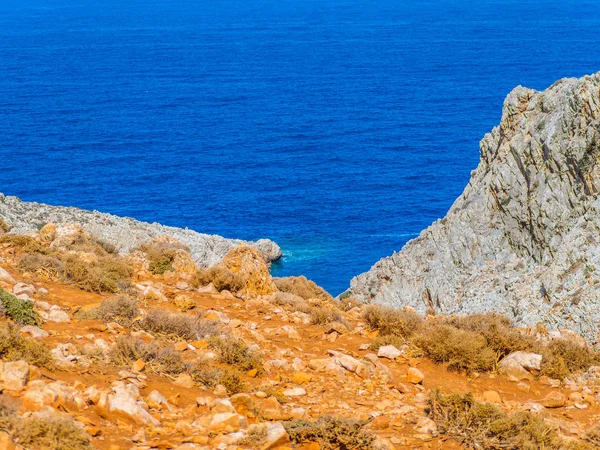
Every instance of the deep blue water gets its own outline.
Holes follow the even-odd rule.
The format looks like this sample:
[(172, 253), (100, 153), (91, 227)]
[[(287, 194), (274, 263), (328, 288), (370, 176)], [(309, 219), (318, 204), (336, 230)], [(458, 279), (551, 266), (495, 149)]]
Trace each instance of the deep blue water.
[(349, 279), (400, 247), (445, 212), (462, 191), (478, 161), (478, 140), (498, 122), (504, 97), (518, 83), (541, 90), (563, 76), (578, 76), (600, 70), (600, 5), (599, 1), (532, 0), (393, 0), (102, 0), (0, 0), (0, 191), (27, 200), (82, 207), (239, 238), (271, 237), (283, 247), (285, 258), (273, 271), (278, 274), (305, 274), (336, 294), (347, 288)]

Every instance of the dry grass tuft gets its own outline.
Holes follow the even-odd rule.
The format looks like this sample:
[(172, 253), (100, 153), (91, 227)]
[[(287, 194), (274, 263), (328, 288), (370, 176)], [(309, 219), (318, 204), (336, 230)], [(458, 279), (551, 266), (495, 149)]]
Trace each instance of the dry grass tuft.
[(140, 313), (137, 301), (124, 295), (108, 298), (103, 300), (100, 306), (94, 309), (79, 312), (75, 315), (79, 320), (86, 319), (92, 319), (101, 320), (105, 322), (115, 322), (124, 327), (130, 327), (135, 319)]
[(18, 262), (18, 268), (24, 272), (37, 273), (42, 276), (42, 278), (50, 280), (57, 280), (64, 279), (66, 274), (65, 271), (65, 264), (57, 258), (55, 257), (39, 254), (26, 254), (21, 256)]
[(34, 305), (32, 301), (20, 299), (0, 288), (0, 304), (1, 302), (5, 314), (14, 321), (22, 325), (40, 325), (42, 321), (38, 314), (34, 310)]
[(238, 370), (229, 368), (217, 368), (200, 364), (193, 366), (190, 370), (190, 374), (194, 382), (200, 385), (208, 387), (214, 387), (220, 384), (225, 387), (229, 395), (240, 393), (245, 391), (245, 385)]
[(495, 450), (507, 449), (522, 450), (559, 450), (574, 449), (582, 450), (595, 448), (582, 441), (567, 443), (561, 439), (554, 428), (544, 422), (542, 418), (527, 412), (517, 412), (508, 414), (495, 405), (476, 401), (472, 394), (461, 395), (455, 394), (444, 396), (438, 391), (434, 391), (431, 395), (427, 412), (436, 423), (440, 432), (451, 437), (468, 449)]
[(47, 254), (51, 251), (39, 241), (34, 238), (30, 236), (18, 234), (5, 234), (0, 236), (0, 243), (8, 243), (14, 248), (18, 250), (23, 253), (34, 254), (34, 253), (43, 254)]
[(290, 437), (291, 441), (295, 443), (314, 442), (318, 442), (321, 449), (328, 450), (346, 449), (347, 450), (358, 450), (373, 449), (376, 436), (362, 429), (367, 422), (350, 419), (324, 416), (319, 418), (315, 421), (311, 421), (302, 419), (284, 422), (283, 424)]
[(92, 449), (91, 438), (82, 428), (81, 424), (76, 423), (71, 417), (66, 414), (41, 412), (43, 413), (36, 413), (26, 418), (18, 420), (14, 426), (12, 433), (15, 440), (19, 445), (26, 448), (56, 450), (79, 450)]
[(322, 300), (333, 300), (330, 294), (322, 288), (312, 281), (303, 276), (296, 277), (272, 278), (276, 286), (279, 291), (293, 294), (307, 300), (316, 298)]
[(165, 343), (153, 341), (148, 343), (139, 338), (127, 337), (121, 337), (111, 349), (109, 353), (109, 359), (112, 364), (119, 367), (130, 367), (136, 360), (141, 359), (146, 363), (145, 370), (151, 373), (171, 375), (175, 375), (187, 372), (189, 368), (187, 364), (183, 361), (180, 354), (171, 346)]
[(102, 256), (93, 261), (87, 262), (75, 255), (68, 255), (63, 259), (65, 266), (65, 281), (76, 286), (81, 289), (90, 292), (105, 292), (116, 293), (119, 289), (119, 281), (130, 278), (133, 274), (133, 270), (131, 266), (125, 262), (123, 258), (117, 256), (111, 255)]
[(25, 360), (30, 364), (40, 367), (44, 367), (50, 369), (54, 369), (54, 364), (53, 359), (48, 348), (42, 344), (32, 339), (22, 337), (17, 326), (11, 323), (0, 323), (0, 359), (7, 361)]
[(137, 328), (170, 338), (179, 338), (189, 340), (196, 340), (216, 335), (219, 331), (219, 324), (213, 321), (204, 320), (198, 315), (194, 317), (186, 314), (178, 313), (171, 313), (157, 309), (151, 309), (144, 318), (135, 324)]
[(229, 337), (215, 337), (209, 338), (209, 347), (218, 353), (222, 362), (234, 366), (243, 371), (247, 371), (256, 369), (259, 375), (263, 373), (264, 369), (261, 356), (252, 350), (240, 339)]
[(234, 293), (242, 290), (245, 286), (245, 279), (242, 274), (233, 272), (226, 268), (220, 266), (216, 266), (208, 269), (198, 269), (193, 283), (198, 286), (205, 286), (211, 283), (220, 292), (226, 290)]

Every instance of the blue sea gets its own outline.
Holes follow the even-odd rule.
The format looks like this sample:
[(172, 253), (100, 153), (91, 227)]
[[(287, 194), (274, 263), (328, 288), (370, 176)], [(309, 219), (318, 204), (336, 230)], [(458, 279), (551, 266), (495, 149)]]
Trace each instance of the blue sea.
[(273, 267), (274, 275), (305, 275), (336, 294), (346, 289), (352, 276), (369, 269), (378, 259), (392, 253), (445, 213), (462, 191), (479, 159), (479, 139), (499, 122), (503, 99), (518, 84), (542, 90), (561, 77), (580, 76), (600, 70), (600, 2), (596, 0), (416, 0), (101, 0), (0, 0), (0, 192), (27, 200), (93, 209), (240, 239), (272, 238), (282, 246), (285, 258)]

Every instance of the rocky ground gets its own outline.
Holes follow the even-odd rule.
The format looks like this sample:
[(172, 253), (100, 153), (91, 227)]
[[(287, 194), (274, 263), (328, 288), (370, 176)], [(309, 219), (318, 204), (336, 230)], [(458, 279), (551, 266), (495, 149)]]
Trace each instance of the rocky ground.
[[(32, 241), (0, 240), (0, 280), (6, 317), (0, 319), (0, 357), (0, 449), (28, 448), (165, 449), (329, 448), (434, 449), (474, 448), (470, 435), (454, 431), (431, 409), (434, 392), (472, 394), (475, 400), (495, 405), (503, 412), (525, 411), (540, 419), (565, 443), (592, 442), (584, 439), (600, 417), (600, 368), (594, 366), (563, 381), (539, 375), (541, 355), (521, 352), (504, 359), (495, 370), (458, 372), (428, 359), (412, 344), (382, 345), (375, 351), (369, 348), (380, 333), (365, 320), (365, 307), (348, 298), (339, 303), (307, 280), (273, 280), (260, 253), (244, 245), (228, 254), (213, 272), (198, 274), (192, 261), (178, 247), (161, 275), (150, 248), (124, 257), (133, 268), (129, 282), (121, 282), (116, 292), (91, 292), (77, 287), (73, 279), (61, 278), (39, 261), (37, 270), (25, 257), (36, 241), (36, 252), (53, 251), (56, 259), (76, 256), (94, 262), (90, 236), (78, 227), (56, 227), (50, 225), (30, 234)], [(10, 305), (9, 297), (33, 306), (34, 320)], [(69, 433), (52, 428), (43, 421), (62, 417), (72, 428)], [(224, 280), (218, 269), (241, 276), (238, 280)], [(8, 342), (13, 321), (21, 322)], [(235, 294), (222, 288), (226, 285), (237, 288)], [(35, 346), (49, 350), (49, 357)], [(64, 437), (47, 439), (53, 433)], [(478, 448), (521, 448), (507, 446)]]

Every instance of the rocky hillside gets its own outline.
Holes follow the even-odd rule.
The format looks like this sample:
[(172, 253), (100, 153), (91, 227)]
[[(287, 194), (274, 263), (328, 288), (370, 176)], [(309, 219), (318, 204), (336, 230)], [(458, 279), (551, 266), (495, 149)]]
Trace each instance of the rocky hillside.
[(166, 235), (178, 240), (189, 248), (196, 264), (206, 268), (218, 263), (228, 251), (241, 244), (245, 243), (260, 250), (268, 261), (275, 261), (282, 256), (281, 250), (277, 244), (268, 239), (262, 239), (255, 242), (249, 242), (233, 239), (229, 239), (216, 235), (202, 234), (192, 230), (166, 226), (156, 223), (151, 224), (133, 219), (94, 211), (93, 212), (71, 207), (54, 206), (32, 202), (24, 202), (13, 196), (5, 196), (0, 193), (0, 215), (11, 229), (12, 233), (24, 233), (34, 231), (47, 223), (53, 223), (57, 225), (68, 224), (76, 224), (103, 241), (115, 246), (120, 252), (127, 252), (161, 235)]
[(549, 329), (568, 328), (581, 334), (591, 343), (597, 342), (600, 323), (600, 207), (598, 195), (600, 187), (600, 73), (578, 79), (562, 79), (543, 92), (521, 87), (514, 89), (505, 100), (500, 125), (484, 136), (480, 145), (481, 160), (462, 195), (454, 203), (445, 218), (438, 220), (397, 253), (381, 260), (369, 271), (353, 278), (349, 292), (364, 301), (401, 307), (408, 304), (423, 313), (447, 314), (497, 311), (513, 319), (520, 325), (532, 325), (542, 321)]
[(600, 356), (570, 332), (549, 334), (541, 329), (515, 329), (499, 314), (446, 318), (420, 315), (410, 308), (399, 310), (364, 305), (351, 297), (339, 302), (306, 278), (271, 278), (262, 254), (245, 244), (232, 250), (211, 269), (196, 268), (186, 247), (169, 236), (161, 236), (126, 255), (74, 224), (49, 224), (27, 235), (3, 233), (6, 228), (0, 220), (0, 450), (46, 449), (51, 450), (209, 450), (278, 449), (282, 450), (503, 449), (591, 450), (600, 446)]

